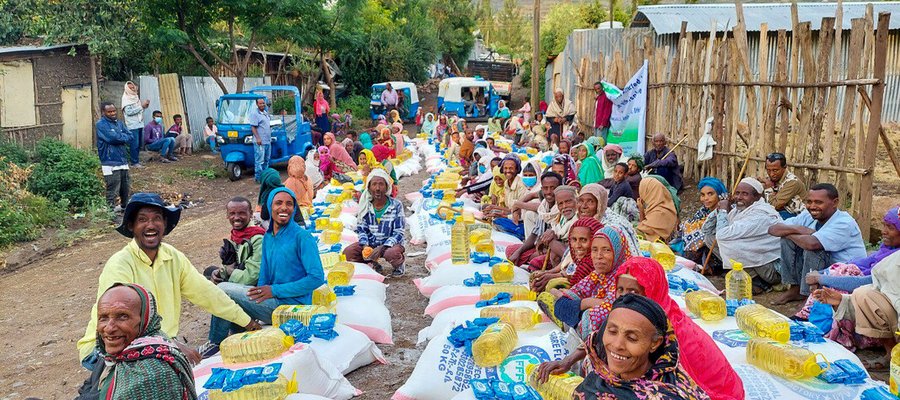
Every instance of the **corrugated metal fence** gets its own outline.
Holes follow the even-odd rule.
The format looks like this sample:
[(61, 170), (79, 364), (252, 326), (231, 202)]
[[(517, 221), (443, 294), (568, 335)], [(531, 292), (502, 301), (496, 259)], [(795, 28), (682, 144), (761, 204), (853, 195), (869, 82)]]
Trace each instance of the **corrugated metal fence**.
[[(167, 127), (172, 124), (170, 116), (182, 110), (165, 110), (153, 105), (166, 104), (174, 101), (181, 102), (185, 114), (186, 124), (192, 135), (196, 147), (201, 142), (203, 129), (207, 117), (216, 118), (216, 100), (224, 94), (212, 77), (181, 77), (180, 82), (181, 97), (176, 100), (168, 98), (173, 96), (166, 96), (166, 102), (161, 101), (160, 94), (159, 80), (154, 76), (140, 76), (140, 89), (141, 97), (149, 99), (152, 106), (144, 111), (144, 121), (150, 121), (152, 117), (152, 111), (159, 109), (166, 117), (163, 125)], [(270, 78), (253, 77), (244, 79), (244, 88), (249, 89), (256, 86), (266, 85), (270, 83)], [(220, 77), (230, 93), (234, 93), (237, 85), (237, 80), (233, 77)], [(179, 107), (168, 107), (177, 109)]]

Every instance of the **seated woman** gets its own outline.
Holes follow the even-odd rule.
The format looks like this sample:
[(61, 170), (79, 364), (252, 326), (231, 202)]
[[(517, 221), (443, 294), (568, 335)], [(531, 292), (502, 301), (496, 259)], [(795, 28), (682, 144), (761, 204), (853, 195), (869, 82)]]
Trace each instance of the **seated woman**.
[(606, 199), (607, 195), (605, 188), (598, 184), (590, 184), (581, 189), (578, 199), (578, 216), (581, 218), (592, 216), (601, 222), (602, 226), (612, 226), (618, 228), (624, 236), (626, 244), (631, 254), (640, 254), (637, 235), (632, 224), (622, 216), (614, 212), (608, 208)]
[[(319, 154), (317, 150), (312, 149), (307, 152), (305, 159), (306, 175), (315, 191), (328, 184), (326, 183), (319, 167)], [(312, 197), (316, 197), (314, 193)]]
[(438, 117), (438, 122), (433, 131), (433, 137), (439, 140), (443, 138), (445, 133), (449, 128), (448, 119), (446, 115), (442, 114)]
[(638, 231), (643, 234), (645, 239), (651, 242), (661, 239), (666, 240), (671, 236), (676, 226), (677, 220), (677, 213), (675, 204), (671, 195), (664, 185), (657, 180), (649, 177), (641, 180), (640, 189), (641, 196), (638, 201), (638, 206), (640, 213), (640, 222), (637, 227)]
[[(595, 231), (590, 239), (588, 259), (583, 258), (577, 261), (575, 274), (584, 276), (569, 289), (560, 290), (556, 289), (549, 289), (550, 298), (545, 293), (538, 299), (539, 305), (554, 322), (561, 322), (575, 329), (584, 341), (605, 322), (615, 295), (615, 283), (614, 276), (617, 270), (632, 255), (625, 244), (622, 233), (614, 227), (605, 227)], [(581, 275), (588, 271), (587, 276)], [(591, 218), (587, 221), (597, 221)], [(577, 253), (572, 257), (579, 257)]]
[(717, 178), (708, 176), (700, 180), (697, 186), (700, 192), (700, 208), (690, 217), (680, 223), (676, 235), (676, 239), (680, 237), (684, 242), (684, 251), (685, 257), (701, 265), (703, 265), (710, 248), (711, 243), (706, 243), (704, 239), (702, 228), (711, 212), (717, 208), (719, 201), (728, 196), (728, 191), (723, 182)]
[(631, 399), (701, 400), (710, 398), (679, 365), (679, 359), (685, 352), (679, 350), (679, 343), (663, 309), (653, 301), (643, 296), (628, 294), (616, 300), (609, 314), (609, 319), (598, 331), (593, 333), (584, 346), (587, 354), (586, 368), (589, 372), (584, 380), (576, 389), (573, 398), (590, 400)]
[(435, 129), (437, 126), (437, 121), (436, 121), (433, 113), (427, 113), (425, 116), (420, 128), (420, 132), (424, 133), (430, 136), (434, 135)]
[(153, 295), (140, 285), (116, 283), (101, 296), (97, 304), (97, 350), (102, 358), (95, 363), (91, 376), (79, 390), (79, 398), (122, 400), (144, 398), (177, 399), (196, 399), (195, 386), (191, 365), (183, 353), (161, 330), (161, 317), (158, 313)]
[(564, 259), (551, 269), (535, 271), (530, 276), (530, 286), (532, 290), (539, 293), (551, 288), (567, 288), (576, 285), (594, 269), (591, 258), (591, 242), (594, 234), (603, 227), (594, 217), (578, 218), (570, 230), (568, 245), (569, 249)]
[(496, 153), (501, 153), (506, 151), (502, 148), (496, 146), (495, 139), (489, 136), (485, 138), (485, 140), (487, 144), (487, 148)]
[(304, 208), (312, 207), (312, 202), (315, 195), (315, 191), (306, 173), (306, 164), (303, 158), (295, 155), (289, 159), (287, 169), (288, 178), (284, 182), (284, 186), (294, 192), (299, 207)]
[(328, 148), (330, 156), (338, 171), (343, 174), (356, 170), (357, 166), (354, 160), (347, 151), (345, 147), (337, 141), (334, 134), (330, 132), (326, 132), (323, 139), (325, 146)]
[(604, 179), (604, 174), (600, 166), (600, 162), (595, 155), (595, 152), (593, 146), (587, 143), (581, 143), (573, 148), (576, 157), (580, 162), (580, 166), (578, 170), (578, 180), (583, 185), (599, 182)]

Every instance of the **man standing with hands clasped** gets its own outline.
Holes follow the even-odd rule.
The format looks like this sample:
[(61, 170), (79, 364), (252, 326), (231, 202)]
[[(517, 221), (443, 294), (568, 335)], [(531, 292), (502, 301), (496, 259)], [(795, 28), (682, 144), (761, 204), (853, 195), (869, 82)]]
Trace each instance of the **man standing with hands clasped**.
[(261, 172), (268, 168), (271, 152), (271, 129), (270, 124), (271, 118), (266, 109), (266, 97), (256, 99), (257, 108), (250, 113), (250, 123), (254, 141), (255, 161), (254, 178), (258, 183)]

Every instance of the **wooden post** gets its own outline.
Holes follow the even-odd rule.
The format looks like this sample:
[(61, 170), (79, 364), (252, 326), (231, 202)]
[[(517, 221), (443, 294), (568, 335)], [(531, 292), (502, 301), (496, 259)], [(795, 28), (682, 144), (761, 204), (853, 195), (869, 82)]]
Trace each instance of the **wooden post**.
[[(99, 93), (98, 70), (98, 64), (99, 62), (98, 57), (91, 53), (89, 58), (90, 60), (91, 88), (91, 97), (92, 123), (96, 123), (98, 121), (101, 114), (99, 108), (99, 102), (101, 101)], [(97, 145), (96, 141), (97, 139), (96, 135), (92, 135), (92, 145), (95, 149)]]
[(531, 90), (530, 101), (533, 109), (537, 111), (539, 102), (539, 83), (543, 77), (539, 77), (540, 71), (540, 47), (540, 0), (534, 0), (533, 17), (533, 46), (532, 61)]
[(884, 81), (885, 77), (888, 31), (889, 27), (890, 13), (879, 13), (874, 46), (874, 62), (873, 77), (880, 80), (877, 84), (873, 85), (871, 91), (871, 102), (865, 148), (873, 150), (865, 152), (863, 166), (868, 172), (861, 177), (860, 199), (861, 203), (857, 217), (864, 239), (868, 240), (870, 235), (874, 172), (876, 157), (876, 147), (881, 128), (881, 118), (885, 86)]

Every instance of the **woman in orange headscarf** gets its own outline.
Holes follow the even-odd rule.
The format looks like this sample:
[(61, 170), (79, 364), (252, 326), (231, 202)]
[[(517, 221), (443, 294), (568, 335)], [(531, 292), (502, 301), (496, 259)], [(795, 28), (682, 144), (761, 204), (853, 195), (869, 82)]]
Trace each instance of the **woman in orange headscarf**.
[(310, 181), (306, 174), (306, 166), (305, 161), (301, 156), (294, 155), (289, 160), (287, 168), (288, 177), (284, 182), (284, 186), (293, 191), (296, 197), (298, 205), (302, 207), (311, 207), (314, 194), (314, 190)]

